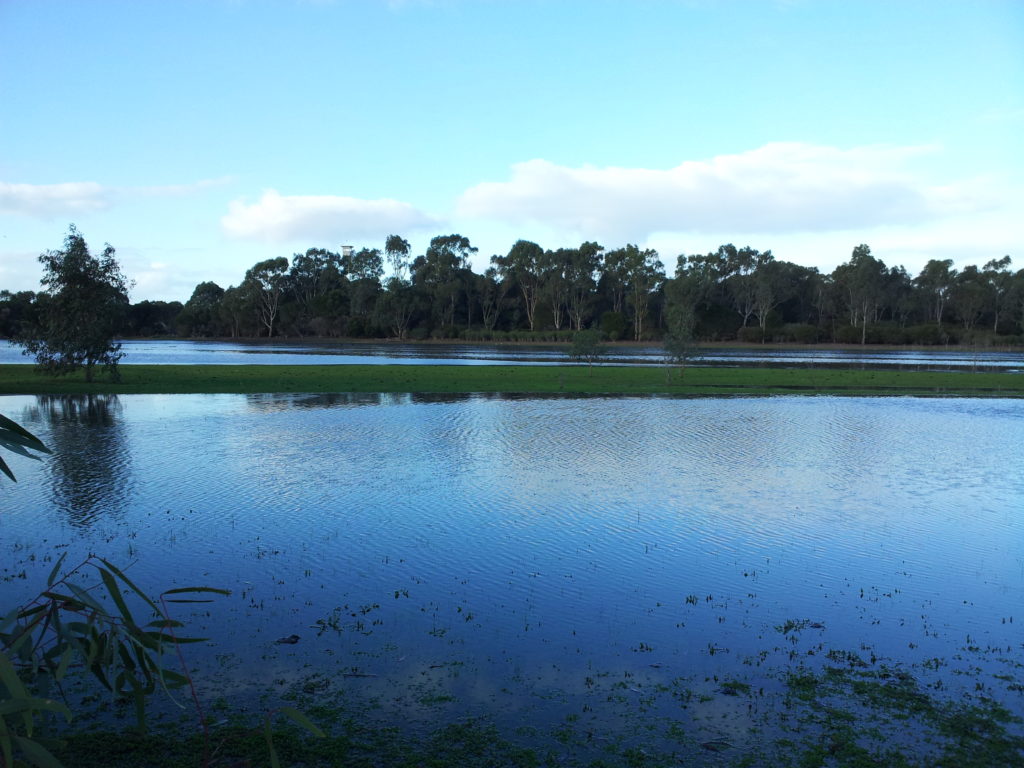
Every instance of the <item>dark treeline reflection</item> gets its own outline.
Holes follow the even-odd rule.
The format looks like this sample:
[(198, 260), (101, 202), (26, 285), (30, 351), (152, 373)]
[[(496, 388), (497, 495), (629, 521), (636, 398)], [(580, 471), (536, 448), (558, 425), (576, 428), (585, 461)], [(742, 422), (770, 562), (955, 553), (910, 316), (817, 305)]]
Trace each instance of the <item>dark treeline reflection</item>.
[[(258, 412), (281, 412), (293, 409), (319, 409), (340, 407), (452, 403), (475, 401), (504, 401), (572, 399), (576, 400), (608, 398), (608, 394), (564, 393), (521, 393), (482, 392), (478, 393), (331, 393), (315, 394), (257, 393), (245, 395), (248, 409)], [(635, 394), (631, 395), (617, 395), (615, 399), (653, 399), (667, 397), (678, 399), (686, 399), (691, 396)]]
[(130, 455), (125, 426), (121, 418), (122, 406), (117, 395), (90, 395), (39, 395), (28, 411), (29, 420), (46, 424), (49, 429), (48, 447), (53, 451), (47, 462), (47, 473), (55, 506), (65, 514), (73, 526), (89, 526), (100, 514), (109, 514), (123, 509), (129, 495), (130, 475)]

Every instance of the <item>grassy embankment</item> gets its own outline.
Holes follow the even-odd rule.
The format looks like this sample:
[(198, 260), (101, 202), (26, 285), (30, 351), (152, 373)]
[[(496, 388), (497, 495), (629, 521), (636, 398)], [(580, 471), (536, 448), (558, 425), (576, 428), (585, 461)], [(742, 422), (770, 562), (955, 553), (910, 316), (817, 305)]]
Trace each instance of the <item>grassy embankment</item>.
[(122, 365), (120, 383), (103, 380), (87, 383), (81, 373), (59, 379), (36, 374), (31, 365), (0, 365), (0, 394), (165, 393), (354, 392), (411, 393), (521, 393), (727, 395), (806, 394), (973, 396), (1024, 397), (1024, 375), (1009, 373), (943, 372), (890, 369), (813, 369), (689, 367), (681, 379), (677, 370), (653, 367), (617, 366), (588, 368), (584, 366), (318, 365), (303, 366), (251, 365)]

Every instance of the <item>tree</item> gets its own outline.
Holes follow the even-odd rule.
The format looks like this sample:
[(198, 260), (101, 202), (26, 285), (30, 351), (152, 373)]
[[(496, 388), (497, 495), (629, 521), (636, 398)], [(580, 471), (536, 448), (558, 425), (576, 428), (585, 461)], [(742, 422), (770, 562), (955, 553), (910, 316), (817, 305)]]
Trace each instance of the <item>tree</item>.
[(569, 261), (566, 268), (566, 277), (569, 283), (568, 294), (568, 308), (571, 325), (578, 331), (583, 329), (584, 320), (596, 289), (595, 274), (600, 269), (602, 248), (598, 243), (587, 241), (569, 252)]
[(503, 257), (495, 255), (491, 259), (502, 279), (509, 279), (516, 283), (521, 290), (531, 331), (535, 329), (535, 313), (541, 290), (541, 275), (544, 252), (540, 246), (530, 241), (518, 240), (512, 247), (507, 255)]
[(217, 335), (221, 325), (221, 305), (225, 292), (220, 286), (210, 280), (198, 284), (177, 318), (177, 325), (180, 334), (192, 337), (205, 337)]
[(833, 281), (843, 289), (850, 316), (850, 326), (856, 326), (860, 320), (861, 330), (861, 344), (866, 344), (866, 328), (869, 318), (873, 319), (874, 314), (884, 295), (888, 272), (883, 262), (873, 257), (869, 246), (864, 243), (854, 248), (850, 261), (837, 267), (833, 273)]
[(998, 333), (999, 320), (1013, 283), (1013, 276), (1009, 269), (1012, 259), (1008, 254), (1000, 259), (992, 259), (984, 265), (983, 275), (989, 289), (990, 296), (993, 313), (993, 333)]
[(243, 285), (249, 288), (255, 301), (261, 323), (268, 331), (268, 338), (273, 336), (274, 324), (278, 314), (281, 296), (286, 286), (286, 276), (289, 266), (287, 257), (280, 257), (259, 262), (247, 271)]
[(38, 257), (45, 270), (40, 284), (45, 288), (37, 296), (39, 311), (37, 319), (20, 332), (14, 341), (24, 347), (24, 354), (33, 354), (40, 369), (54, 375), (64, 375), (84, 367), (86, 381), (93, 381), (96, 366), (100, 366), (115, 380), (119, 379), (118, 362), (123, 356), (121, 345), (113, 340), (125, 321), (129, 304), (127, 293), (129, 284), (115, 258), (115, 249), (107, 244), (99, 257), (91, 255), (84, 237), (71, 224), (62, 250), (46, 252)]
[(632, 311), (634, 340), (641, 341), (647, 310), (653, 293), (659, 289), (664, 279), (664, 268), (655, 250), (651, 249), (640, 250), (636, 245), (630, 244), (623, 249), (621, 269), (625, 277), (625, 283), (628, 294), (628, 304)]
[(945, 307), (948, 301), (957, 275), (956, 270), (952, 269), (953, 263), (952, 259), (939, 260), (933, 259), (928, 261), (914, 283), (928, 296), (931, 316), (937, 325), (941, 326)]
[(602, 333), (595, 329), (585, 329), (574, 334), (568, 353), (570, 358), (578, 362), (587, 362), (588, 368), (592, 368), (593, 363), (607, 353), (607, 349), (601, 344), (602, 338)]
[(468, 238), (457, 234), (434, 237), (424, 255), (417, 258), (412, 265), (413, 279), (415, 284), (421, 285), (434, 295), (434, 309), (438, 326), (450, 330), (454, 325), (454, 318), (456, 306), (465, 273), (469, 271), (469, 258), (479, 250), (472, 246)]
[(404, 282), (409, 268), (409, 256), (411, 249), (409, 242), (403, 238), (397, 235), (390, 235), (386, 238), (385, 247), (385, 253), (388, 262), (392, 269), (392, 277), (396, 278)]

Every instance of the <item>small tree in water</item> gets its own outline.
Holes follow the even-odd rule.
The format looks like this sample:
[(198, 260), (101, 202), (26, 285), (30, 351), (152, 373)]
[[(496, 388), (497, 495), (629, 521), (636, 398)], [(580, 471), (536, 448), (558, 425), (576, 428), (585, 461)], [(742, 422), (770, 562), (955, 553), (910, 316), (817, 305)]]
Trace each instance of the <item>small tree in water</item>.
[(608, 350), (601, 343), (603, 336), (601, 332), (595, 329), (588, 329), (576, 332), (573, 336), (570, 348), (568, 353), (570, 358), (578, 362), (586, 362), (590, 368), (595, 361), (604, 356)]
[(669, 312), (668, 322), (669, 328), (663, 340), (663, 344), (665, 351), (665, 361), (668, 366), (665, 377), (669, 380), (672, 365), (678, 369), (680, 380), (684, 377), (686, 365), (690, 361), (698, 359), (700, 355), (694, 332), (695, 326), (695, 314), (689, 306), (678, 306)]
[(14, 341), (25, 348), (23, 354), (34, 355), (40, 369), (53, 375), (64, 375), (84, 367), (86, 381), (93, 381), (96, 365), (102, 366), (116, 382), (119, 378), (117, 363), (123, 356), (120, 344), (113, 340), (124, 319), (129, 303), (127, 292), (129, 284), (114, 257), (115, 251), (108, 243), (99, 257), (92, 256), (83, 237), (72, 224), (65, 239), (64, 249), (43, 253), (39, 258), (45, 269), (40, 282), (44, 289), (38, 296), (39, 309), (38, 321), (23, 331)]

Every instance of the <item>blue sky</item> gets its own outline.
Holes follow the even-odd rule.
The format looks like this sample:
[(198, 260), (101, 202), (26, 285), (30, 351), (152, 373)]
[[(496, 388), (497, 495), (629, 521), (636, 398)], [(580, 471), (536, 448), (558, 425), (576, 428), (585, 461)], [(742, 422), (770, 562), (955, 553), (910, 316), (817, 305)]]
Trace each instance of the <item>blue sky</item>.
[(404, 235), (419, 254), (434, 235), (459, 232), (478, 246), (477, 271), (522, 236), (551, 249), (593, 239), (611, 248), (630, 242), (657, 248), (670, 273), (679, 253), (705, 253), (726, 242), (772, 250), (777, 257), (829, 271), (862, 242), (889, 265), (904, 264), (914, 275), (929, 258), (952, 258), (959, 267), (1011, 254), (1018, 269), (1024, 262), (1024, 2), (923, 2), (526, 0), (264, 0), (106, 1), (0, 0), (0, 289), (38, 289), (40, 252), (59, 247), (72, 221), (97, 251), (109, 241), (134, 285), (132, 299), (187, 300), (198, 281), (237, 284), (254, 262), (314, 247), (381, 246), (389, 233)]

